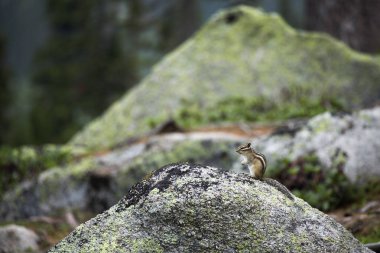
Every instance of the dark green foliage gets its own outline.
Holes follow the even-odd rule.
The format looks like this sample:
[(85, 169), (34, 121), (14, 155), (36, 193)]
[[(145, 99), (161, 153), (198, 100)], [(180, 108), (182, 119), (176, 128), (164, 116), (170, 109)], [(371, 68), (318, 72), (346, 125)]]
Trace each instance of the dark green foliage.
[(33, 80), (37, 87), (37, 97), (32, 115), (32, 119), (36, 143), (53, 142), (64, 142), (70, 137), (82, 126), (100, 113), (116, 99), (122, 95), (136, 80), (133, 61), (129, 62), (122, 50), (120, 38), (120, 31), (115, 14), (115, 10), (110, 7), (118, 1), (92, 0), (77, 1), (73, 0), (48, 0), (47, 5), (48, 12), (51, 23), (52, 34), (46, 46), (42, 48), (36, 57)]
[(195, 31), (199, 28), (201, 21), (199, 0), (153, 1), (130, 0), (125, 2), (128, 9), (128, 14), (125, 23), (125, 35), (124, 45), (128, 54), (128, 58), (131, 58), (138, 66), (137, 70), (141, 77), (149, 72), (151, 67), (163, 56), (188, 38)]
[(365, 189), (350, 182), (343, 172), (343, 168), (346, 156), (342, 152), (338, 152), (334, 157), (332, 166), (329, 168), (323, 169), (316, 156), (312, 154), (298, 159), (294, 161), (286, 160), (288, 159), (280, 160), (270, 171), (270, 177), (276, 178), (290, 189), (293, 193), (306, 201), (313, 206), (321, 210), (326, 211), (336, 208), (349, 203), (363, 196), (359, 193)]
[(6, 116), (9, 103), (10, 95), (8, 86), (8, 82), (9, 74), (7, 68), (5, 64), (5, 40), (1, 35), (0, 37), (0, 142), (1, 144), (4, 140), (5, 136), (8, 127), (7, 124), (7, 116)]
[[(313, 116), (328, 110), (334, 112), (345, 110), (343, 106), (337, 99), (327, 98), (322, 101), (311, 101), (306, 98), (302, 97), (297, 101), (286, 102), (279, 104), (274, 103), (265, 99), (248, 99), (240, 97), (231, 97), (220, 101), (208, 108), (203, 108), (199, 103), (187, 101), (184, 101), (181, 109), (174, 117), (178, 124), (186, 128), (193, 128), (203, 124), (227, 122), (237, 122), (241, 121), (246, 122), (263, 122), (277, 120), (282, 120), (294, 118), (305, 118)], [(148, 123), (152, 126), (155, 126), (155, 120), (151, 119)]]
[(47, 169), (73, 160), (74, 156), (71, 148), (63, 146), (46, 145), (42, 147), (29, 147), (25, 146), (20, 148), (0, 147), (0, 196), (7, 190), (11, 189), (16, 184), (26, 179), (32, 179), (41, 172)]

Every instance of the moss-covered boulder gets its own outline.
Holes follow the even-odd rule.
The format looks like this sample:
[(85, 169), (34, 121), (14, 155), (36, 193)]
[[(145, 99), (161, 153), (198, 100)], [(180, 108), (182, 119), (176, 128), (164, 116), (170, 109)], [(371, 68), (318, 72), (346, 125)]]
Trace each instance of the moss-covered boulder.
[(214, 167), (197, 166), (186, 164), (176, 164), (166, 166), (156, 171), (150, 178), (139, 183), (115, 206), (80, 226), (56, 246), (48, 252), (206, 252), (371, 252), (333, 219), (310, 206), (300, 199), (291, 200), (274, 188), (247, 175), (222, 172)]
[[(90, 149), (98, 149), (111, 147), (133, 136), (145, 134), (154, 126), (173, 117), (180, 123), (192, 124), (207, 121), (250, 120), (254, 121), (262, 115), (268, 113), (270, 118), (296, 116), (320, 112), (318, 105), (327, 108), (335, 107), (349, 109), (371, 104), (380, 96), (380, 61), (370, 56), (355, 52), (327, 35), (297, 31), (290, 27), (277, 15), (264, 13), (256, 9), (241, 6), (218, 13), (193, 37), (158, 63), (147, 77), (131, 91), (118, 101), (102, 116), (92, 122), (71, 140), (71, 144), (80, 145)], [(297, 112), (288, 114), (293, 110)]]

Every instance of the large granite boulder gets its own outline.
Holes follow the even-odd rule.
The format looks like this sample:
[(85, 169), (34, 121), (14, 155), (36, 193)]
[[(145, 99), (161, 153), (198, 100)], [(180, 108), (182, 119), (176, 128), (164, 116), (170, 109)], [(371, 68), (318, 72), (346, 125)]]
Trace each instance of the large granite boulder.
[(371, 252), (338, 223), (330, 217), (311, 207), (301, 199), (291, 200), (274, 188), (245, 174), (237, 174), (226, 172), (207, 166), (183, 164), (172, 164), (164, 167), (154, 172), (151, 177), (135, 185), (117, 205), (80, 226), (48, 252), (207, 252), (355, 252)]
[(303, 108), (310, 114), (311, 109), (309, 105), (329, 107), (337, 103), (347, 109), (356, 108), (372, 104), (380, 96), (380, 61), (373, 57), (355, 52), (340, 42), (327, 35), (294, 30), (277, 15), (264, 13), (256, 9), (242, 6), (219, 12), (194, 36), (156, 65), (151, 73), (100, 117), (91, 123), (75, 136), (70, 143), (90, 149), (97, 150), (112, 147), (128, 138), (143, 135), (155, 126), (172, 118), (185, 118), (195, 110), (195, 118), (210, 114), (216, 114), (217, 119), (232, 117), (239, 117), (240, 113), (233, 113), (228, 117), (230, 111), (227, 107), (221, 114), (219, 108), (236, 105), (231, 100), (237, 102), (241, 106), (247, 101), (246, 117), (253, 120), (275, 107), (279, 113), (273, 115), (283, 115), (295, 108)]

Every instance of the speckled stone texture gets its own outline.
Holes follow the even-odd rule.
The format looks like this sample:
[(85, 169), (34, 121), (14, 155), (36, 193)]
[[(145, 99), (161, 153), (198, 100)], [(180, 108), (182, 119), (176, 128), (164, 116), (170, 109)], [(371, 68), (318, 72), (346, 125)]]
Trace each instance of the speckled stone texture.
[(300, 199), (292, 201), (272, 187), (254, 179), (247, 175), (224, 172), (216, 168), (206, 166), (183, 164), (174, 164), (163, 167), (154, 172), (150, 178), (135, 185), (117, 205), (80, 226), (56, 246), (48, 252), (199, 252), (359, 252), (372, 252), (366, 248), (338, 223), (328, 216), (313, 208)]

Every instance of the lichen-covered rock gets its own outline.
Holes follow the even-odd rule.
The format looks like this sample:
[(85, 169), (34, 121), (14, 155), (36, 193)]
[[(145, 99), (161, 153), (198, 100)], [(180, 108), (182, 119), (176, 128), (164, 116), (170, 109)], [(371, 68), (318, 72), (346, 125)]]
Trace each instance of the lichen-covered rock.
[(0, 220), (16, 220), (41, 215), (50, 215), (61, 209), (73, 208), (98, 212), (104, 211), (114, 204), (136, 183), (155, 169), (169, 163), (178, 162), (200, 162), (223, 168), (230, 168), (237, 158), (234, 150), (237, 145), (248, 140), (239, 136), (225, 133), (177, 133), (150, 137), (143, 143), (138, 143), (114, 150), (106, 154), (93, 157), (87, 157), (76, 163), (71, 163), (66, 166), (53, 168), (40, 174), (37, 180), (22, 183), (6, 193), (0, 202)]
[(130, 137), (147, 133), (153, 126), (149, 122), (161, 123), (175, 116), (184, 109), (196, 104), (202, 113), (215, 113), (220, 102), (230, 98), (251, 99), (266, 102), (250, 110), (259, 115), (266, 106), (276, 105), (281, 108), (288, 104), (287, 108), (301, 108), (305, 103), (320, 104), (328, 104), (335, 101), (347, 108), (353, 108), (371, 104), (377, 99), (380, 92), (380, 61), (373, 57), (355, 52), (336, 40), (326, 35), (296, 31), (288, 25), (277, 15), (269, 15), (250, 7), (237, 7), (218, 13), (192, 38), (162, 60), (143, 81), (117, 102), (101, 117), (95, 120), (75, 136), (70, 143), (76, 145), (95, 150), (110, 147)]
[(366, 248), (338, 223), (328, 216), (313, 208), (300, 199), (291, 200), (270, 186), (247, 175), (224, 172), (212, 167), (184, 164), (172, 164), (159, 169), (148, 179), (139, 183), (115, 206), (80, 226), (48, 252), (159, 252), (343, 252), (372, 252)]
[(332, 164), (338, 160), (343, 165), (343, 169), (345, 173), (351, 181), (367, 181), (374, 178), (380, 178), (380, 170), (378, 165), (380, 164), (380, 107), (374, 107), (376, 108), (364, 110), (351, 114), (334, 116), (330, 113), (326, 112), (313, 118), (304, 126), (294, 133), (287, 133), (265, 137), (254, 140), (254, 145), (267, 156), (270, 166), (276, 165), (276, 161), (285, 158), (293, 160), (312, 154), (316, 155), (324, 168), (331, 168)]
[(33, 231), (24, 227), (16, 225), (8, 225), (4, 227), (0, 227), (0, 253), (33, 253), (40, 252), (38, 244), (39, 238), (37, 234)]

